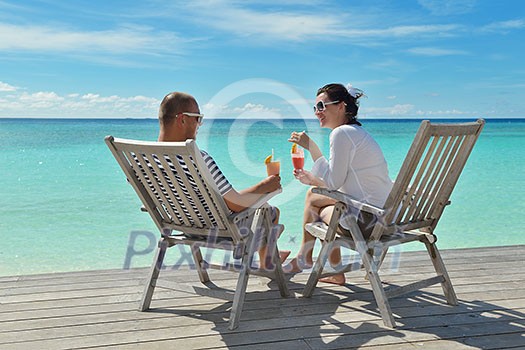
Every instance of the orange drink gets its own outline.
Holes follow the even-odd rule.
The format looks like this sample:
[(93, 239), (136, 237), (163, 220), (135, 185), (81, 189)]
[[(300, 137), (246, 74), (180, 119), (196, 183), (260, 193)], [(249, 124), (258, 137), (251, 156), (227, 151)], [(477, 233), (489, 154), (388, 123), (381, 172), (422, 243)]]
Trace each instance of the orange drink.
[(274, 175), (279, 175), (280, 171), (280, 161), (272, 161), (266, 164), (268, 177), (269, 176)]
[(279, 175), (280, 171), (280, 161), (274, 161), (273, 158), (273, 151), (272, 149), (272, 154), (267, 157), (266, 158), (264, 162), (266, 166), (268, 176), (275, 175)]

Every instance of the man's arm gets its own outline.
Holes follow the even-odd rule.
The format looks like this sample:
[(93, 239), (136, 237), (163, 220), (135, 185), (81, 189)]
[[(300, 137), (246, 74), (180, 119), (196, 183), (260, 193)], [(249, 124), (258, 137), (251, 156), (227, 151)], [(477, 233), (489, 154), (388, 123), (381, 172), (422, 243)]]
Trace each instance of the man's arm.
[(238, 192), (233, 188), (224, 195), (223, 198), (228, 208), (234, 212), (239, 212), (249, 207), (258, 201), (262, 197), (268, 193), (273, 192), (281, 188), (280, 180), (280, 176), (272, 175), (253, 186)]

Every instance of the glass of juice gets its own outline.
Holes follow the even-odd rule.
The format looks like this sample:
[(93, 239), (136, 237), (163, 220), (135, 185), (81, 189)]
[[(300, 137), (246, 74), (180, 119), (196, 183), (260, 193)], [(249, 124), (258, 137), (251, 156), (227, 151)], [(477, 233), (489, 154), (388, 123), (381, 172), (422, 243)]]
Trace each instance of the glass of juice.
[(304, 151), (302, 148), (298, 147), (296, 147), (295, 152), (291, 152), (293, 166), (295, 170), (303, 169), (304, 165)]
[(269, 176), (274, 175), (279, 175), (280, 171), (280, 161), (270, 161), (270, 162), (266, 164), (268, 177)]

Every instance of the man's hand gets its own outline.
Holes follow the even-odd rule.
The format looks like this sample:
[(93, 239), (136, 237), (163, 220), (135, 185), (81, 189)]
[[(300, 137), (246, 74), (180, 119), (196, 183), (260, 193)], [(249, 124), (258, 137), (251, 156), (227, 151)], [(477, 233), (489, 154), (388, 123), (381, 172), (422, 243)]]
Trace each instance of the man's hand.
[(279, 175), (271, 175), (266, 178), (262, 180), (259, 184), (257, 192), (260, 193), (270, 193), (275, 191), (281, 189), (281, 179)]
[(280, 176), (276, 175), (271, 175), (261, 181), (252, 187), (242, 190), (238, 192), (234, 189), (227, 192), (223, 197), (229, 209), (235, 212), (239, 212), (251, 206), (268, 193), (270, 193), (281, 189)]

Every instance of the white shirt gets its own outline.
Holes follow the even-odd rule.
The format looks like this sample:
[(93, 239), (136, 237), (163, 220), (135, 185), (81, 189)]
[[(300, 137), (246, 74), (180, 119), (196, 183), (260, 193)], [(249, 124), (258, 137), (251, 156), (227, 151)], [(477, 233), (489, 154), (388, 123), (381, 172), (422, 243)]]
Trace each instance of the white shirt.
[(329, 190), (338, 190), (351, 196), (360, 201), (379, 207), (383, 206), (391, 190), (393, 183), (388, 174), (388, 167), (380, 147), (372, 137), (361, 127), (357, 125), (342, 125), (332, 130), (330, 134), (330, 157), (329, 161), (323, 156), (316, 160), (311, 171), (316, 176), (321, 178)]

